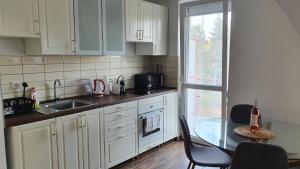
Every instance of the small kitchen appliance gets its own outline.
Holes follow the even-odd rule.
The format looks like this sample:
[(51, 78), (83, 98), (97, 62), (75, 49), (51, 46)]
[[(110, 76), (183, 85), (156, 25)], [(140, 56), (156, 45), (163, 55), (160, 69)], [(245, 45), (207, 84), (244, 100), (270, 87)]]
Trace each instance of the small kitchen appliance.
[(113, 81), (112, 92), (113, 94), (118, 95), (124, 95), (126, 93), (125, 84), (125, 77), (122, 75), (121, 74), (118, 78)]
[(93, 95), (96, 97), (103, 97), (105, 89), (106, 85), (105, 87), (105, 83), (104, 80), (100, 79), (96, 79), (94, 80), (93, 89)]
[(155, 89), (159, 89), (164, 87), (164, 83), (165, 75), (162, 73), (147, 73), (143, 74), (136, 74), (135, 77), (135, 92), (139, 94), (149, 94)]

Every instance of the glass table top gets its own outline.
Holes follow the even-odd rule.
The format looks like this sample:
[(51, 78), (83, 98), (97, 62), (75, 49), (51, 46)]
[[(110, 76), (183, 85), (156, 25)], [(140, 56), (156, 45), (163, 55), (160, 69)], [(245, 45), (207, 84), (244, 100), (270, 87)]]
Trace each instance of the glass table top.
[[(197, 136), (201, 139), (211, 144), (227, 150), (234, 151), (236, 147), (240, 142), (247, 141), (251, 141), (250, 139), (244, 138), (239, 136), (232, 131), (237, 127), (245, 125), (246, 124), (242, 124), (234, 123), (229, 120), (218, 118), (213, 119), (200, 120), (194, 129)], [(275, 138), (268, 140), (261, 140), (258, 142), (276, 145), (283, 147), (287, 151), (289, 159), (300, 159), (300, 125), (291, 124), (286, 122), (277, 121), (273, 120), (263, 119), (261, 127), (269, 129), (275, 133)]]

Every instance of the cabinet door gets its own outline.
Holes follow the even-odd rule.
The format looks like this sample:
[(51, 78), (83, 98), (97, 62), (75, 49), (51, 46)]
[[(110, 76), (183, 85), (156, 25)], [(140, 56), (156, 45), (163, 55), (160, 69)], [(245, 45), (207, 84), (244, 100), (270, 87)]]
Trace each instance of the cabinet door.
[(104, 50), (104, 54), (107, 55), (124, 55), (125, 53), (125, 20), (124, 1), (122, 0), (103, 0), (103, 23), (103, 34)]
[(141, 39), (138, 41), (145, 42), (152, 42), (153, 40), (152, 29), (152, 16), (153, 8), (152, 3), (151, 3), (144, 1), (140, 0), (142, 1), (139, 1), (139, 19), (138, 24), (139, 22), (138, 30), (141, 30)]
[(101, 3), (102, 5), (102, 0), (76, 0), (74, 1), (75, 17), (75, 21), (76, 43), (76, 54), (79, 55), (102, 55), (102, 8)]
[(82, 136), (81, 119), (82, 115), (80, 114), (75, 114), (71, 115), (65, 116), (58, 118), (57, 119), (57, 128), (58, 146), (59, 168), (62, 169), (83, 169), (83, 149)]
[(38, 5), (37, 0), (0, 0), (0, 36), (21, 37), (28, 37), (32, 38), (39, 37), (39, 32), (38, 21), (39, 23), (38, 14)]
[(126, 0), (126, 5), (125, 3), (126, 10), (125, 8), (126, 14), (125, 13), (126, 19), (126, 41), (133, 42), (139, 41), (141, 34), (140, 35), (142, 28), (139, 28), (138, 21), (138, 15), (140, 15), (140, 13), (138, 13), (139, 9), (139, 0)]
[(105, 144), (105, 154), (106, 168), (110, 168), (131, 158), (135, 156), (137, 151), (136, 150), (136, 139), (137, 141), (136, 131), (132, 132), (129, 132), (118, 135), (107, 140)]
[(7, 134), (7, 142), (8, 152), (7, 150), (8, 156), (8, 167), (14, 169), (58, 169), (57, 146), (56, 141), (55, 120), (45, 120), (47, 121), (42, 121), (11, 128)]
[(164, 142), (168, 141), (178, 136), (178, 117), (177, 98), (177, 93), (172, 93), (164, 96), (164, 100), (165, 110), (164, 115), (165, 113), (164, 120)]
[(167, 55), (167, 46), (168, 28), (168, 8), (158, 5), (154, 5), (153, 8), (153, 51), (153, 55)]
[(101, 128), (101, 124), (103, 124), (102, 118), (99, 116), (103, 113), (103, 109), (95, 109), (97, 110), (92, 110), (84, 113), (83, 116), (83, 120), (85, 121), (83, 127), (83, 134), (84, 154), (84, 169), (101, 169), (104, 167), (103, 152), (104, 154), (103, 136)]
[(55, 55), (70, 55), (75, 54), (75, 40), (74, 35), (73, 0), (39, 0), (39, 9), (41, 40), (41, 49), (42, 54)]

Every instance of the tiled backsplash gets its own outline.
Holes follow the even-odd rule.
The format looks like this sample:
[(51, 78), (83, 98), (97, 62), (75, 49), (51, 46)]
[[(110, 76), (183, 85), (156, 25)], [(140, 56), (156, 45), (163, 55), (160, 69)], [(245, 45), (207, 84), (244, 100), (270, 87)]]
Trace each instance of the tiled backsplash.
[(146, 72), (150, 70), (155, 71), (155, 64), (159, 64), (159, 71), (166, 74), (166, 86), (173, 87), (177, 87), (178, 75), (178, 57), (154, 56), (128, 56), (124, 57), (116, 56), (43, 56), (39, 57), (27, 56), (0, 56), (0, 65), (1, 81), (2, 97), (3, 99), (21, 96), (22, 94), (22, 87), (15, 89), (11, 84), (16, 83), (20, 84), (24, 81), (29, 84), (26, 94), (29, 98), (31, 89), (35, 85), (38, 89), (39, 100), (45, 100), (52, 99), (54, 91), (53, 86), (55, 79), (60, 79), (62, 86), (57, 88), (57, 95), (63, 97), (68, 97), (77, 96), (83, 94), (81, 83), (81, 79), (92, 79), (105, 77), (105, 75), (114, 78), (122, 73), (126, 79), (126, 88), (134, 88), (134, 74)]
[(22, 94), (22, 87), (16, 89), (12, 87), (12, 82), (21, 84), (24, 81), (28, 83), (29, 87), (26, 93), (30, 97), (30, 91), (33, 86), (37, 87), (40, 100), (51, 99), (53, 98), (53, 85), (55, 79), (60, 79), (62, 86), (57, 89), (58, 96), (67, 97), (76, 96), (82, 94), (81, 79), (90, 79), (101, 78), (106, 75), (112, 78), (122, 74), (126, 77), (126, 88), (133, 88), (134, 83), (133, 75), (139, 73), (145, 72), (149, 70), (150, 61), (150, 57), (144, 56), (128, 56), (124, 57), (116, 56), (44, 56), (40, 57), (22, 56), (0, 56), (1, 87), (2, 91), (3, 99), (21, 96)]

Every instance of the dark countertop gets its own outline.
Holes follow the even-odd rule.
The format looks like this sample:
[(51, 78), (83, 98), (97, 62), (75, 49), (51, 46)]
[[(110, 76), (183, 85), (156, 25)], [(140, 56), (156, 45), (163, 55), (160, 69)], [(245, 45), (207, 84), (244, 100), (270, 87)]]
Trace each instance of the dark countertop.
[[(10, 117), (5, 117), (5, 128), (21, 125), (34, 122), (50, 119), (63, 116), (77, 113), (90, 110), (104, 107), (108, 106), (127, 102), (134, 101), (151, 97), (157, 96), (174, 92), (178, 91), (177, 90), (176, 88), (167, 88), (163, 89), (153, 90), (153, 93), (148, 95), (140, 95), (136, 94), (132, 91), (127, 92), (127, 94), (122, 96), (118, 95), (113, 95), (101, 97), (95, 98), (97, 97), (77, 97), (75, 98), (81, 100), (86, 101), (92, 103), (91, 105), (86, 106), (70, 110), (66, 110), (50, 114), (43, 114), (36, 112), (29, 114), (20, 116)], [(65, 98), (68, 99), (73, 99), (71, 98)]]

